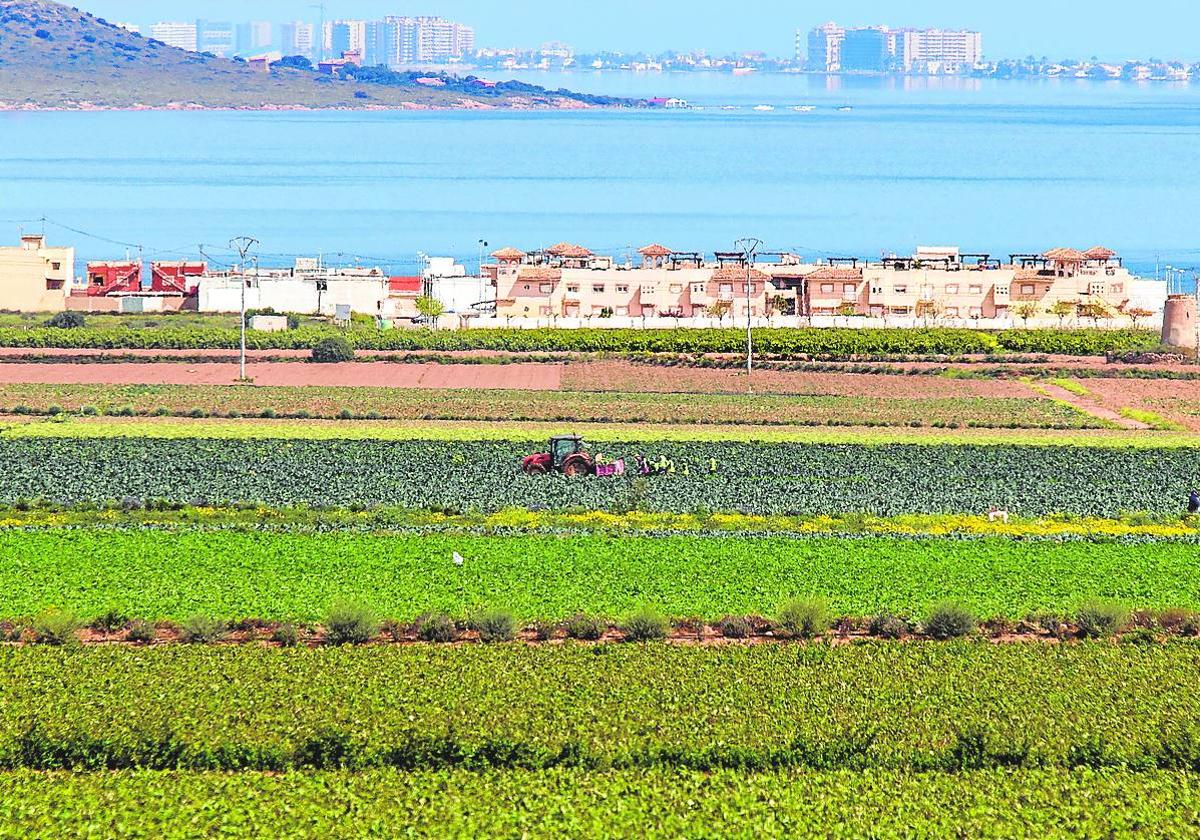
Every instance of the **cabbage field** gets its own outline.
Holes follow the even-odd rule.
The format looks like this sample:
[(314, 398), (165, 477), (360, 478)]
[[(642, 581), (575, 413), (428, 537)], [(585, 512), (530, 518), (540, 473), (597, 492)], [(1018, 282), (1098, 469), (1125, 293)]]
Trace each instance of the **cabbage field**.
[(514, 506), (542, 509), (636, 509), (677, 512), (708, 510), (761, 514), (916, 513), (980, 513), (994, 506), (1029, 515), (1059, 513), (1110, 516), (1122, 511), (1179, 512), (1190, 490), (1200, 483), (1200, 450), (1186, 447), (1149, 448), (995, 445), (890, 445), (700, 442), (603, 442), (603, 451), (612, 457), (667, 456), (675, 465), (676, 474), (639, 480), (635, 475), (613, 480), (521, 476), (518, 462), (534, 445), (499, 441), (255, 440), (36, 437), (0, 438), (0, 503), (40, 498), (66, 504), (124, 499), (163, 499), (181, 502), (260, 502), (276, 505), (344, 506), (385, 504), (419, 508), (492, 511)]

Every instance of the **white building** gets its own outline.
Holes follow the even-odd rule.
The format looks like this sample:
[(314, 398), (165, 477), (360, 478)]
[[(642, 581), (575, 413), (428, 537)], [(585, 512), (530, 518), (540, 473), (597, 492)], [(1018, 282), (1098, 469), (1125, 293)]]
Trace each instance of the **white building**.
[(808, 34), (808, 69), (834, 73), (841, 71), (841, 48), (845, 38), (846, 30), (835, 23), (831, 22), (815, 28)]
[(897, 51), (907, 72), (954, 72), (963, 68), (970, 68), (983, 60), (982, 33), (976, 31), (931, 29), (927, 30), (904, 30), (897, 44)]
[(335, 58), (339, 58), (349, 52), (356, 52), (360, 55), (364, 55), (366, 51), (366, 38), (367, 22), (363, 20), (337, 20), (324, 23), (323, 41), (325, 53)]
[(198, 20), (196, 24), (198, 51), (222, 57), (228, 57), (233, 55), (235, 51), (235, 29), (231, 22), (223, 21)]
[(198, 47), (197, 28), (195, 23), (171, 22), (158, 22), (151, 27), (151, 38), (173, 47), (189, 51), (196, 52)]
[(309, 58), (314, 57), (315, 37), (315, 24), (298, 21), (281, 24), (280, 35), (281, 51), (286, 55), (297, 55)]

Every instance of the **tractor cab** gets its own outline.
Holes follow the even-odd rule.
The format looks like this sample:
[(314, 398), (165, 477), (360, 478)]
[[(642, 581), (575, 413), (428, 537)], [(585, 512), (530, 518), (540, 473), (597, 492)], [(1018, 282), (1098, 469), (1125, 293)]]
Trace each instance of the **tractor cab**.
[(583, 439), (575, 434), (567, 436), (558, 436), (550, 438), (550, 445), (551, 467), (556, 471), (562, 471), (567, 461), (573, 456), (586, 453), (586, 449)]

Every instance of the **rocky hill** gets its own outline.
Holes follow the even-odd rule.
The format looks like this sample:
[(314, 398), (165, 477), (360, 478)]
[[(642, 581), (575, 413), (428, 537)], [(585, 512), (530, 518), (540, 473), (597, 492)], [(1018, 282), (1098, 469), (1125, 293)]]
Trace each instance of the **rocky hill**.
[(52, 0), (0, 0), (0, 108), (355, 108), (556, 108), (625, 103), (561, 91), (551, 92), (527, 86), (473, 90), (469, 84), (433, 85), (389, 75), (378, 80), (336, 79), (300, 68), (274, 66), (270, 72), (254, 69), (243, 62), (184, 51), (126, 31), (102, 19)]

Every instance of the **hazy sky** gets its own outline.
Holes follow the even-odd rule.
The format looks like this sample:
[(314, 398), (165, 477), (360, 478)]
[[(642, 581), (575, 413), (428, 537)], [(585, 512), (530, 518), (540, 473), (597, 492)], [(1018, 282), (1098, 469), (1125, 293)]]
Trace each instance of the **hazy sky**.
[[(392, 14), (432, 14), (455, 18), (476, 26), (480, 46), (536, 46), (547, 40), (563, 40), (580, 51), (604, 48), (653, 51), (702, 48), (717, 52), (762, 48), (773, 54), (792, 54), (795, 28), (808, 28), (831, 19), (846, 25), (934, 26), (979, 29), (985, 34), (985, 52), (992, 58), (1025, 56), (1128, 58), (1200, 58), (1200, 3), (1195, 0), (988, 0), (748, 0), (735, 4), (705, 0), (462, 0), (326, 0), (327, 17), (369, 18)], [(109, 19), (139, 23), (204, 17), (239, 21), (251, 18), (269, 20), (316, 19), (319, 14), (307, 0), (75, 0), (80, 7)]]

